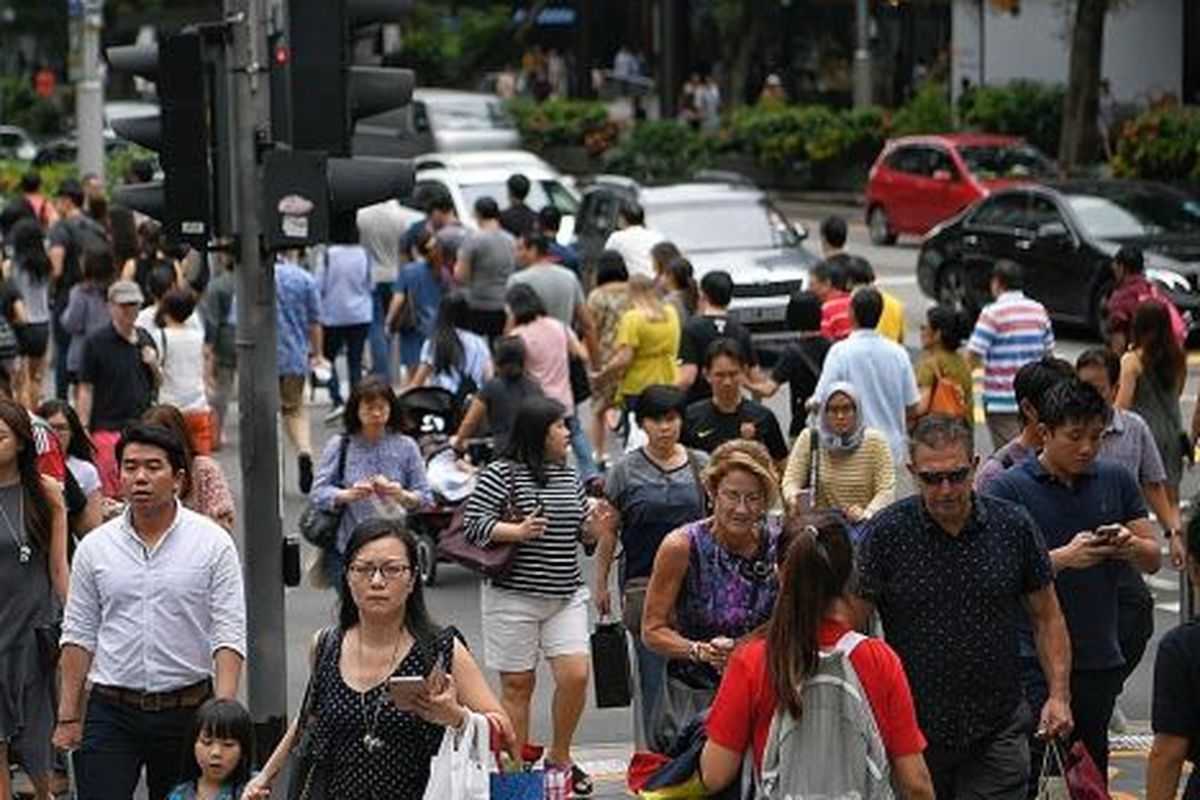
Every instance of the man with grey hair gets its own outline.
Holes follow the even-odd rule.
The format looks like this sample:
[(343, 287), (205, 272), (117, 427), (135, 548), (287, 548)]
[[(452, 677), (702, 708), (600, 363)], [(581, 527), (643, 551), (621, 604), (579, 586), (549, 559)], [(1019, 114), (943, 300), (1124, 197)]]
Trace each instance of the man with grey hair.
[(973, 430), (960, 420), (934, 414), (919, 421), (912, 431), (909, 466), (919, 492), (878, 512), (866, 526), (860, 557), (859, 593), (863, 620), (874, 607), (879, 610), (886, 637), (900, 655), (910, 679), (920, 726), (929, 741), (925, 756), (939, 798), (974, 797), (1024, 799), (1030, 758), (1027, 736), (1035, 721), (1023, 695), (1017, 633), (1024, 616), (1033, 628), (1050, 691), (1035, 726), (1040, 735), (1064, 735), (1073, 728), (1068, 681), (1071, 656), (1066, 626), (1055, 594), (1050, 559), (1040, 533), (1027, 512), (1015, 504), (973, 493), (972, 477), (979, 460), (974, 451)]

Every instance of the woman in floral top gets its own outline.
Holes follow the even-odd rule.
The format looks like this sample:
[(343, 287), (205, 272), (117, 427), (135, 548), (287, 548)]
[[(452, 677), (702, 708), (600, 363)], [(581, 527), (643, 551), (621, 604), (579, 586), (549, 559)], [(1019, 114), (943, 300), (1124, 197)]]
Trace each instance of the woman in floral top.
[[(617, 251), (607, 250), (599, 255), (596, 277), (597, 287), (591, 291), (587, 299), (587, 303), (595, 324), (600, 346), (600, 358), (598, 363), (608, 363), (614, 352), (616, 335), (621, 317), (629, 307), (631, 302), (628, 292), (628, 272), (622, 256)], [(592, 439), (597, 453), (602, 456), (605, 451), (605, 441), (606, 431), (605, 416), (608, 410), (614, 406), (618, 381), (614, 379), (598, 383), (593, 387), (592, 402), (593, 414)]]
[(232, 533), (235, 523), (235, 505), (226, 477), (220, 465), (211, 457), (196, 454), (189, 428), (181, 411), (173, 405), (160, 404), (150, 408), (142, 416), (143, 422), (168, 428), (182, 442), (188, 467), (185, 471), (180, 498), (185, 507), (210, 518)]

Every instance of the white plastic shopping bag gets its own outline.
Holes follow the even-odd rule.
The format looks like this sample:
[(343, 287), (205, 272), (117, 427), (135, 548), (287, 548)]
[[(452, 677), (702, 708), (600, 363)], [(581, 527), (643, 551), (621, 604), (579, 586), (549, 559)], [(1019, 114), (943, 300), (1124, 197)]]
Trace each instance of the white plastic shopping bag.
[(447, 728), (438, 752), (431, 760), (429, 781), (424, 794), (424, 800), (490, 800), (488, 766), (490, 729), (488, 719), (483, 715), (471, 713), (461, 734), (457, 734), (451, 729)]

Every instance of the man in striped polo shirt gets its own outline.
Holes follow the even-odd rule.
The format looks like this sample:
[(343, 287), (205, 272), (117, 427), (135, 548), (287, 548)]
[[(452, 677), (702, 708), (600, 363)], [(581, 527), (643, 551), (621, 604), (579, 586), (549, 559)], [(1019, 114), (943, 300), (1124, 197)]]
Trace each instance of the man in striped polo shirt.
[(998, 449), (1018, 435), (1021, 427), (1013, 385), (1014, 376), (1022, 366), (1052, 352), (1054, 345), (1053, 331), (1045, 309), (1040, 303), (1027, 297), (1023, 291), (1023, 268), (1013, 261), (1000, 261), (995, 266), (991, 280), (991, 290), (995, 300), (981, 312), (967, 346), (971, 367), (982, 365), (984, 370), (983, 405), (994, 448)]

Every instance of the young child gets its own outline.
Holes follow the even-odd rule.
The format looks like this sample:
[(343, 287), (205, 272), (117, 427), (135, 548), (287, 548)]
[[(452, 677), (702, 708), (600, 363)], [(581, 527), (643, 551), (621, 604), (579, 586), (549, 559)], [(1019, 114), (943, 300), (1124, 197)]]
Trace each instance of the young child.
[(182, 783), (173, 789), (166, 800), (238, 800), (249, 777), (252, 758), (252, 721), (248, 712), (238, 701), (231, 699), (212, 699), (200, 707), (196, 712), (194, 753), (200, 774), (195, 780)]

